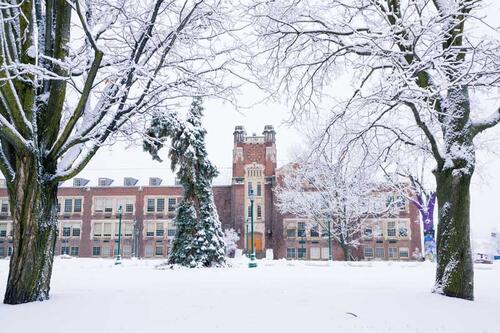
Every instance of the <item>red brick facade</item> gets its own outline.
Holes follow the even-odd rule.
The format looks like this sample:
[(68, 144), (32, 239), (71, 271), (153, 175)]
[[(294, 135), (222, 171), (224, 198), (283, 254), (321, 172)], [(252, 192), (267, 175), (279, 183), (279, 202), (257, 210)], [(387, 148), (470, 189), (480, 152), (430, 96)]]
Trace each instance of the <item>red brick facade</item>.
[[(175, 228), (172, 224), (173, 212), (171, 204), (182, 196), (182, 188), (178, 186), (109, 186), (83, 187), (60, 187), (58, 194), (60, 204), (59, 237), (56, 248), (56, 254), (67, 253), (83, 257), (112, 257), (116, 250), (118, 213), (117, 209), (118, 205), (124, 205), (122, 219), (122, 257), (162, 257), (167, 256)], [(298, 252), (305, 253), (305, 259), (325, 259), (323, 253), (328, 241), (319, 237), (287, 237), (284, 222), (294, 217), (280, 215), (274, 204), (275, 198), (273, 189), (276, 184), (276, 146), (275, 133), (272, 126), (266, 126), (261, 136), (247, 136), (242, 126), (236, 126), (234, 134), (233, 167), (231, 184), (213, 187), (215, 204), (224, 229), (233, 228), (240, 236), (239, 248), (246, 250), (247, 228), (249, 224), (250, 188), (254, 193), (254, 215), (256, 256), (264, 257), (267, 250), (273, 250), (274, 258), (296, 257)], [(418, 212), (413, 205), (408, 205), (407, 210), (400, 213), (398, 217), (410, 220), (410, 237), (406, 239), (365, 239), (359, 248), (353, 250), (353, 255), (361, 260), (364, 256), (365, 247), (377, 248), (377, 254), (381, 253), (380, 248), (384, 248), (384, 259), (388, 257), (389, 248), (408, 249), (409, 258), (416, 248), (421, 248), (420, 227), (418, 220)], [(12, 228), (9, 213), (2, 210), (0, 217), (0, 257), (10, 254), (12, 243), (10, 232)], [(342, 252), (338, 244), (333, 244), (334, 259), (343, 259)], [(0, 197), (6, 199), (7, 195), (6, 189), (0, 189)]]

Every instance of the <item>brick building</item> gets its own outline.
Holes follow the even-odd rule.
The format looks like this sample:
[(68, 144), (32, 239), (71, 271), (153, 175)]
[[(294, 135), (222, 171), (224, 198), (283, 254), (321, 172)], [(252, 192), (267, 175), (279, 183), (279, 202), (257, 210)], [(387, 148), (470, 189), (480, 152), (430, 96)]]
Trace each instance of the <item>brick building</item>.
[[(76, 177), (70, 186), (61, 186), (58, 193), (59, 205), (59, 237), (56, 247), (56, 254), (66, 254), (83, 257), (111, 257), (115, 255), (118, 232), (118, 207), (122, 206), (122, 257), (165, 257), (168, 253), (176, 230), (172, 222), (176, 206), (182, 195), (182, 187), (177, 185), (163, 186), (160, 178), (150, 178), (147, 185), (139, 184), (136, 179), (126, 177), (121, 186), (113, 186), (114, 180), (107, 178), (99, 178), (96, 186), (87, 186), (90, 181)], [(328, 259), (328, 245), (320, 230), (308, 227), (309, 223), (303, 219), (291, 216), (284, 216), (278, 212), (274, 204), (273, 188), (276, 184), (276, 175), (281, 173), (277, 168), (276, 149), (276, 136), (273, 126), (266, 125), (261, 136), (247, 136), (242, 126), (236, 126), (233, 136), (234, 140), (232, 172), (231, 181), (226, 185), (213, 187), (215, 202), (224, 229), (233, 228), (240, 236), (239, 248), (246, 249), (249, 241), (248, 235), (250, 210), (249, 191), (253, 190), (255, 196), (254, 205), (254, 241), (257, 257), (264, 257), (266, 250), (273, 250), (274, 258), (296, 258), (316, 260)], [(364, 230), (362, 245), (352, 253), (359, 259), (410, 259), (413, 252), (420, 247), (421, 241), (418, 212), (414, 206), (405, 201), (398, 211), (388, 216), (373, 219)], [(0, 188), (0, 257), (9, 256), (12, 250), (12, 226), (6, 188)], [(340, 247), (333, 243), (333, 259), (341, 260), (343, 256)], [(391, 196), (391, 192), (381, 192), (376, 195)]]

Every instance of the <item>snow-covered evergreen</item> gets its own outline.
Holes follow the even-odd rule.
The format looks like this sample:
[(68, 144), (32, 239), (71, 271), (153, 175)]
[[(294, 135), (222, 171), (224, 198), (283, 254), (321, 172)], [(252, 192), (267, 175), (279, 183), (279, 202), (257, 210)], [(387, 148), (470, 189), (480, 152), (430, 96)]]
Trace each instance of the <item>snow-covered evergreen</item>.
[(189, 267), (203, 267), (222, 266), (226, 265), (225, 256), (226, 252), (221, 225), (215, 205), (211, 186), (212, 180), (218, 173), (214, 165), (208, 160), (205, 144), (206, 130), (202, 127), (201, 120), (203, 110), (201, 97), (195, 97), (193, 101), (186, 120), (182, 122), (174, 113), (167, 113), (162, 119), (155, 119), (149, 132), (153, 140), (145, 143), (145, 149), (149, 151), (155, 159), (159, 160), (157, 153), (166, 137), (171, 137), (171, 147), (169, 153), (172, 170), (177, 170), (177, 174), (184, 191), (182, 200), (177, 210), (174, 222), (176, 226), (176, 234), (168, 260), (169, 264), (177, 264)]

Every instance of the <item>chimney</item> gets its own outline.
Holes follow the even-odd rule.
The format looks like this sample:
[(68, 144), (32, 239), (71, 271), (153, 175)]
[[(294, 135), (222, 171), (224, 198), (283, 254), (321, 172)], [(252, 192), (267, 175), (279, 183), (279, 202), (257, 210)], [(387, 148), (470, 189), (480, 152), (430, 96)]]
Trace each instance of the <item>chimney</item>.
[(275, 135), (276, 133), (274, 129), (273, 125), (265, 125), (263, 133), (265, 140), (265, 142), (275, 142)]
[(106, 187), (110, 186), (113, 182), (113, 180), (112, 179), (101, 177), (103, 178), (98, 178), (98, 186), (102, 187)]
[(245, 137), (246, 133), (243, 126), (239, 125), (237, 126), (235, 126), (235, 130), (233, 133), (234, 139), (234, 143), (243, 142)]
[(123, 183), (123, 185), (128, 187), (129, 186), (135, 186), (137, 184), (138, 180), (134, 178), (129, 177), (125, 177)]
[(150, 177), (149, 180), (149, 186), (160, 186), (162, 182), (162, 179), (157, 177)]
[(73, 187), (85, 187), (89, 182), (89, 180), (88, 179), (80, 178), (73, 178)]

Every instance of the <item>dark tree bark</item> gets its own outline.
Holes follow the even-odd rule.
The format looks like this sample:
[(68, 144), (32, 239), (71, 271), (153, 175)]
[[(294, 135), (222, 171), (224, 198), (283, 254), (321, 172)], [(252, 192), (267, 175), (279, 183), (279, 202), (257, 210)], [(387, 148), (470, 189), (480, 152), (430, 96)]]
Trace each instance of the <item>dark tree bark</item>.
[(10, 267), (4, 304), (17, 304), (35, 301), (41, 301), (49, 298), (50, 283), (55, 245), (57, 237), (57, 183), (45, 183), (39, 172), (40, 168), (34, 155), (25, 155), (17, 158), (16, 178), (14, 182), (8, 186), (9, 201), (16, 204), (10, 205), (14, 228), (14, 235), (13, 254), (10, 261)]
[(435, 288), (437, 292), (448, 296), (461, 298), (469, 300), (473, 300), (473, 268), (471, 252), (470, 235), (470, 186), (471, 176), (458, 173), (451, 171), (436, 174), (439, 221), (437, 237), (437, 261), (436, 284)]

